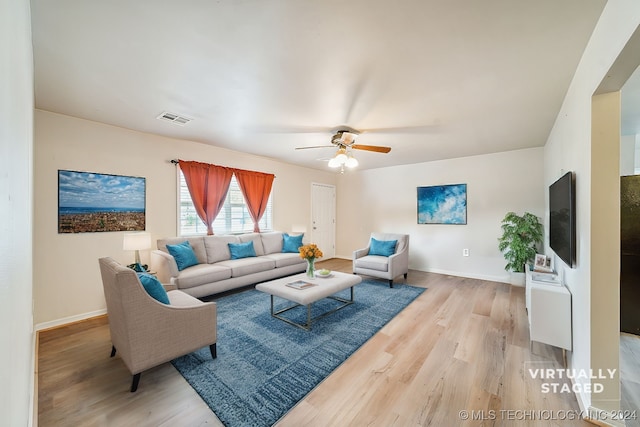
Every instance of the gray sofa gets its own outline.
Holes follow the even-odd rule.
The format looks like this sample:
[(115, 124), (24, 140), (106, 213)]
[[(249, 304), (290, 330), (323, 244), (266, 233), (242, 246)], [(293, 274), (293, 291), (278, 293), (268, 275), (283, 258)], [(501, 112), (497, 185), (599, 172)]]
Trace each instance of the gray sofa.
[[(266, 232), (264, 233), (251, 233), (240, 235), (219, 235), (207, 236), (166, 238), (157, 240), (157, 249), (151, 252), (151, 269), (162, 283), (170, 285), (194, 297), (203, 297), (233, 289), (305, 271), (307, 262), (296, 253), (283, 253), (283, 232)], [(179, 271), (178, 266), (173, 256), (169, 254), (166, 246), (182, 243), (188, 239), (199, 263)], [(245, 243), (252, 240), (256, 256), (232, 260), (228, 243)]]

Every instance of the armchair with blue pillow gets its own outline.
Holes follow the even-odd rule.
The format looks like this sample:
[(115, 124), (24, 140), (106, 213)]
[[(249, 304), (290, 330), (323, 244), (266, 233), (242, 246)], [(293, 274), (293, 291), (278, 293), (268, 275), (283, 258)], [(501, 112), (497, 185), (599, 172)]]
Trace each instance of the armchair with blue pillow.
[(377, 233), (373, 232), (371, 235), (369, 243), (367, 247), (354, 251), (353, 256), (353, 273), (358, 274), (365, 275), (388, 280), (390, 287), (393, 287), (393, 280), (402, 274), (406, 280), (408, 273), (409, 234)]
[(179, 290), (166, 291), (160, 282), (152, 274), (138, 273), (109, 257), (99, 258), (99, 263), (107, 309), (112, 346), (111, 357), (116, 356), (116, 351), (132, 375), (131, 392), (137, 391), (142, 371), (149, 369), (204, 347), (209, 347), (212, 358), (216, 358), (217, 324), (217, 308), (215, 302), (203, 302)]

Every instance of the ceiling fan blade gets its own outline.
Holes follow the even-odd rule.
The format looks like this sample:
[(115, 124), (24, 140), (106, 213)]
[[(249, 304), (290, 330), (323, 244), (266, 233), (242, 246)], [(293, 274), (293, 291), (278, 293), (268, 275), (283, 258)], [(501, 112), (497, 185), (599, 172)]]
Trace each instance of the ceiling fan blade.
[[(356, 122), (363, 116), (362, 111), (357, 110), (362, 110), (363, 98), (366, 92), (367, 86), (369, 87), (371, 70), (369, 68), (365, 68), (359, 73), (359, 77), (353, 81), (356, 82), (350, 90), (344, 90), (348, 92), (346, 113), (344, 119), (344, 123), (351, 123)], [(365, 105), (370, 105), (369, 103), (365, 102)], [(359, 111), (359, 114), (354, 114)]]
[(336, 148), (336, 146), (334, 145), (324, 145), (320, 146), (316, 146), (300, 147), (295, 148), (295, 150), (313, 149), (320, 148)]
[(331, 132), (335, 128), (329, 127), (307, 126), (254, 126), (250, 128), (250, 130), (257, 133), (279, 133), (283, 134), (292, 133), (327, 133)]
[(355, 149), (369, 151), (383, 153), (388, 153), (391, 151), (391, 147), (366, 145), (355, 144), (350, 146), (352, 147), (350, 148)]
[(427, 133), (437, 131), (440, 127), (440, 125), (434, 124), (434, 125), (415, 126), (393, 127), (383, 128), (379, 128), (359, 129), (363, 133)]

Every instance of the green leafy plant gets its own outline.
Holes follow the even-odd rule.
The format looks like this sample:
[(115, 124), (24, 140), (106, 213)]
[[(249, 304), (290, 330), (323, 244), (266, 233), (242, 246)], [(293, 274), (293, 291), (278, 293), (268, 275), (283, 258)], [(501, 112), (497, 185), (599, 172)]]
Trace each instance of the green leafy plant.
[(504, 270), (516, 272), (524, 272), (524, 265), (529, 261), (533, 260), (537, 252), (537, 245), (543, 241), (543, 227), (536, 216), (530, 213), (525, 212), (523, 216), (519, 216), (513, 212), (508, 212), (502, 221), (501, 227), (503, 232), (502, 236), (498, 239), (499, 243), (498, 248), (503, 254), (507, 262)]

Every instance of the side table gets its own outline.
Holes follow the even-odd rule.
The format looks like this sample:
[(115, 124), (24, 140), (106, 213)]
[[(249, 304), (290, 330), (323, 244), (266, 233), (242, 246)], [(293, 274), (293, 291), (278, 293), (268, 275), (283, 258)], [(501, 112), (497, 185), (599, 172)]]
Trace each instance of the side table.
[(526, 271), (526, 291), (527, 309), (530, 331), (530, 342), (535, 341), (561, 348), (563, 352), (563, 361), (566, 368), (566, 350), (572, 351), (572, 300), (570, 290), (559, 281), (555, 280), (535, 280), (535, 272)]

